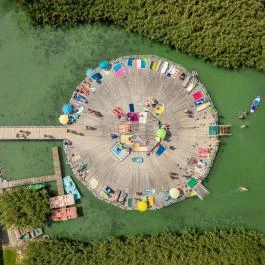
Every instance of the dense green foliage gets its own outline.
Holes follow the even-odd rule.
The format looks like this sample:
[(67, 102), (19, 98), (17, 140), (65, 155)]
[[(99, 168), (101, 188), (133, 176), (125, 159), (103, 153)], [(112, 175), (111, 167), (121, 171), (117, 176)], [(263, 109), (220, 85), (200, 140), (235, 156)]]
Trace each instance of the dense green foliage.
[(26, 248), (24, 261), (26, 265), (56, 265), (61, 264), (66, 265), (113, 264), (117, 265), (121, 264), (136, 265), (140, 264), (145, 265), (168, 264), (172, 265), (181, 264), (195, 264), (199, 265), (212, 264), (253, 264), (265, 264), (265, 235), (252, 231), (249, 232), (242, 230), (230, 231), (209, 232), (201, 234), (193, 231), (185, 231), (180, 234), (166, 233), (158, 235), (147, 236), (145, 235), (119, 239), (114, 238), (110, 240), (96, 243), (84, 244), (84, 243), (54, 240), (44, 241), (37, 241), (30, 243)]
[(30, 190), (22, 188), (17, 189), (13, 189), (10, 191), (0, 194), (0, 223), (7, 227), (11, 227), (14, 226), (19, 228), (36, 227), (46, 223), (50, 212), (49, 205), (49, 198), (47, 190), (44, 189), (36, 191), (37, 190)]
[(210, 60), (223, 67), (230, 67), (251, 66), (265, 71), (265, 0), (241, 0), (237, 1), (231, 0), (150, 0), (111, 0), (107, 1), (103, 0), (80, 0), (76, 1), (72, 0), (17, 0), (25, 9), (27, 13), (33, 20), (39, 24), (62, 25), (72, 25), (82, 23), (105, 22), (111, 22), (119, 25), (130, 31), (137, 32), (151, 39), (157, 40), (192, 55), (196, 55), (204, 59)]
[[(4, 250), (3, 251), (3, 264), (6, 265), (15, 265), (17, 264), (16, 259), (17, 261), (17, 257), (16, 250), (14, 249), (6, 249)], [(1, 257), (0, 260), (1, 262)]]

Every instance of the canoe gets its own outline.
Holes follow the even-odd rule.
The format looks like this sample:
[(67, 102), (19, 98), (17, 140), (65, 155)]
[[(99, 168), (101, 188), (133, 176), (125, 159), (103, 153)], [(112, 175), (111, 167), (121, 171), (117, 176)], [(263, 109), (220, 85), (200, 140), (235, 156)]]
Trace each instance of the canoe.
[(261, 98), (262, 97), (258, 96), (253, 100), (250, 110), (251, 114), (252, 113), (257, 109), (260, 103), (261, 99)]

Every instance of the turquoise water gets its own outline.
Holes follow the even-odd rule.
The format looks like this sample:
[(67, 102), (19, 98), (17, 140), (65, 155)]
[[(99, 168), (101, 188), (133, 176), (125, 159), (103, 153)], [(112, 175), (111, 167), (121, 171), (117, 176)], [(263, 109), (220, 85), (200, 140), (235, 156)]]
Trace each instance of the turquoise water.
[[(129, 54), (155, 54), (176, 62), (190, 70), (195, 67), (209, 92), (224, 123), (232, 125), (232, 137), (222, 138), (222, 144), (210, 174), (204, 183), (210, 193), (204, 201), (192, 198), (158, 211), (143, 213), (125, 211), (95, 199), (83, 185), (77, 183), (83, 197), (79, 206), (83, 216), (76, 220), (52, 225), (45, 230), (51, 235), (82, 240), (96, 239), (116, 235), (126, 235), (138, 233), (155, 233), (166, 230), (175, 230), (187, 227), (195, 227), (201, 230), (219, 228), (244, 227), (265, 232), (265, 203), (264, 188), (265, 172), (264, 168), (265, 160), (264, 156), (265, 144), (264, 138), (265, 128), (265, 109), (263, 101), (258, 110), (247, 118), (248, 129), (239, 129), (243, 121), (236, 119), (239, 112), (248, 109), (255, 96), (260, 95), (265, 99), (265, 74), (252, 69), (243, 69), (235, 71), (217, 68), (213, 64), (191, 57), (165, 46), (142, 38), (113, 26), (91, 25), (60, 29), (32, 27), (21, 11), (14, 6), (5, 2), (0, 5), (0, 125), (57, 125), (61, 105), (68, 100), (74, 88), (83, 78), (88, 67), (95, 67), (100, 59), (110, 59)], [(0, 142), (0, 164), (8, 178), (13, 179), (53, 173), (51, 147), (55, 145), (61, 146), (60, 142)], [(250, 192), (242, 193), (237, 189), (242, 185), (248, 187)], [(71, 174), (70, 169), (65, 166), (64, 171)]]

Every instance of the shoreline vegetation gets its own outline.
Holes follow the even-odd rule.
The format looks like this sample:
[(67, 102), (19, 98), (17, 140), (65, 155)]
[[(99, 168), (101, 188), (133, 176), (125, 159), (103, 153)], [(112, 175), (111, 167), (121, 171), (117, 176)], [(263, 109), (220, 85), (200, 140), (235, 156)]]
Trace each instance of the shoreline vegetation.
[(59, 0), (48, 1), (40, 0), (16, 0), (19, 5), (21, 5), (31, 19), (38, 25), (50, 25), (54, 26), (71, 25), (94, 23), (116, 24), (131, 32), (135, 32), (150, 39), (158, 41), (169, 46), (180, 50), (189, 55), (194, 55), (204, 60), (208, 60), (219, 66), (226, 68), (253, 67), (263, 71), (265, 70), (265, 8), (263, 0), (242, 0), (238, 1), (228, 0), (209, 0), (205, 1), (183, 0), (168, 0), (162, 1), (140, 0), (131, 1), (129, 0), (120, 1), (116, 0), (109, 1), (101, 0), (94, 0), (90, 1), (84, 0), (77, 1)]
[(150, 236), (144, 235), (140, 235), (123, 238), (113, 238), (99, 242), (87, 243), (87, 244), (75, 241), (59, 240), (39, 240), (29, 243), (26, 248), (24, 254), (24, 264), (31, 265), (56, 265), (60, 264), (69, 265), (75, 265), (106, 264), (110, 265), (123, 264), (133, 265), (144, 264), (168, 264), (172, 265), (177, 264), (241, 264), (265, 264), (265, 235), (254, 231), (246, 231), (242, 229), (241, 230), (217, 231), (200, 233), (193, 230), (187, 230), (178, 234), (174, 233), (164, 233)]

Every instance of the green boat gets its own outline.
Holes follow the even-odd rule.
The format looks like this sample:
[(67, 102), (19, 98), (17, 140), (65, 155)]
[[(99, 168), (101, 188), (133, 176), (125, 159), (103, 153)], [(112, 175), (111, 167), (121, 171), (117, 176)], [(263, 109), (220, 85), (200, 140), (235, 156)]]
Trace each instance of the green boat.
[(27, 186), (27, 189), (33, 190), (37, 190), (41, 189), (45, 187), (45, 184), (43, 183), (40, 183), (36, 184), (31, 184)]

